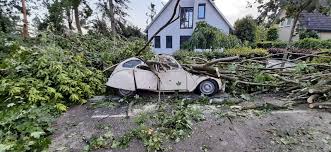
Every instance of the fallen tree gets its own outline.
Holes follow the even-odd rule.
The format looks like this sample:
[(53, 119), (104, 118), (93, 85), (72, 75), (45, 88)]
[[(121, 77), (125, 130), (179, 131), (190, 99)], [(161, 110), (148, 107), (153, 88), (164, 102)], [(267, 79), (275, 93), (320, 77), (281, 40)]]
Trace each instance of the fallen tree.
[[(309, 62), (302, 60), (309, 57), (316, 58), (326, 58), (331, 59), (331, 51), (326, 51), (317, 53), (316, 52), (307, 54), (303, 53), (295, 53), (297, 56), (290, 59), (286, 59), (278, 63), (267, 65), (269, 60), (274, 60), (273, 56), (282, 56), (282, 53), (273, 54), (263, 57), (243, 58), (239, 56), (215, 59), (209, 62), (206, 58), (200, 57), (186, 57), (181, 61), (188, 64), (183, 64), (182, 67), (186, 70), (194, 74), (201, 75), (206, 75), (220, 78), (227, 81), (229, 90), (236, 94), (245, 93), (272, 92), (282, 92), (287, 94), (290, 101), (299, 100), (300, 104), (304, 99), (309, 103), (311, 108), (320, 108), (325, 109), (331, 106), (318, 103), (328, 100), (331, 96), (331, 63), (323, 63)], [(154, 61), (148, 61), (148, 65), (153, 65), (158, 64), (164, 67), (170, 66), (165, 64)], [(281, 64), (290, 64), (283, 67)]]

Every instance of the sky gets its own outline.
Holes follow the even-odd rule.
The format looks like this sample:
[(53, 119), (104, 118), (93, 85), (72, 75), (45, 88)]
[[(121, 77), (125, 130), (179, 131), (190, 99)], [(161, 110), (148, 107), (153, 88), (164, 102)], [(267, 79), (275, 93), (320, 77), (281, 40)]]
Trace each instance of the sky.
[[(246, 16), (247, 15), (251, 15), (255, 18), (258, 14), (256, 7), (248, 8), (247, 9), (248, 2), (254, 2), (254, 0), (214, 0), (217, 6), (231, 24), (233, 25), (236, 20)], [(156, 4), (156, 8), (157, 12), (158, 13), (167, 2), (169, 0), (131, 0), (131, 2), (128, 7), (130, 7), (128, 11), (129, 15), (127, 18), (130, 24), (136, 25), (137, 26), (143, 30), (146, 28), (147, 24), (146, 22), (148, 17), (146, 16), (146, 12), (148, 12), (148, 8), (151, 2), (155, 4)]]

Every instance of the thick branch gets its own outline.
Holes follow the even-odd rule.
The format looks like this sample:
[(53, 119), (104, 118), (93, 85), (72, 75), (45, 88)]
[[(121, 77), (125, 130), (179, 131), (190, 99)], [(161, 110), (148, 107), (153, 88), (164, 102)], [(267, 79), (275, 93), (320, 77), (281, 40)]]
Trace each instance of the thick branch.
[(177, 0), (176, 4), (174, 8), (173, 13), (171, 17), (165, 25), (163, 26), (155, 33), (153, 35), (144, 46), (143, 48), (139, 50), (136, 54), (136, 56), (139, 56), (149, 45), (152, 41), (156, 35), (157, 35), (164, 29), (171, 24), (180, 17), (175, 18), (175, 17), (177, 13), (177, 8), (179, 5), (180, 0)]

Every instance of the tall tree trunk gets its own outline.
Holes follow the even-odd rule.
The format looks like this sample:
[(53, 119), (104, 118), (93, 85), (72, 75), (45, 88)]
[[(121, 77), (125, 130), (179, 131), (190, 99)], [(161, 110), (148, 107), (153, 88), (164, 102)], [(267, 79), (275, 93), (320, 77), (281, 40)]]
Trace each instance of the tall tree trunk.
[(22, 35), (24, 39), (25, 38), (29, 37), (28, 28), (27, 11), (26, 13), (26, 2), (25, 0), (21, 0), (22, 4), (23, 21), (23, 31)]
[(294, 17), (294, 21), (293, 24), (291, 28), (290, 36), (288, 42), (288, 46), (292, 43), (294, 35), (294, 34), (296, 27), (299, 17), (300, 13), (298, 14)]
[(115, 34), (116, 34), (116, 23), (114, 9), (114, 5), (113, 0), (108, 0), (109, 2), (109, 16), (111, 21), (111, 25), (112, 33)]
[(79, 33), (82, 34), (82, 29), (81, 28), (79, 14), (78, 6), (76, 6), (78, 7), (74, 6), (74, 13), (75, 19), (76, 27)]
[(73, 30), (72, 22), (71, 11), (71, 7), (69, 6), (67, 6), (66, 11), (67, 20), (69, 27), (70, 30)]

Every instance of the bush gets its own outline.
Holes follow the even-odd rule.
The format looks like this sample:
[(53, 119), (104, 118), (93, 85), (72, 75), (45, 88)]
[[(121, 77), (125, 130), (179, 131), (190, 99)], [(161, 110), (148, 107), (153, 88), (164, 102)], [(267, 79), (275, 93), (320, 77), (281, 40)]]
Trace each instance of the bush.
[(278, 29), (275, 27), (271, 27), (273, 28), (268, 29), (267, 34), (267, 40), (270, 41), (276, 41), (279, 37), (278, 33)]
[(297, 41), (294, 43), (294, 47), (299, 48), (305, 48), (309, 49), (307, 48), (315, 49), (322, 48), (322, 45), (321, 40), (312, 38), (308, 38), (301, 40)]
[(224, 55), (227, 56), (234, 56), (247, 57), (251, 57), (264, 56), (268, 55), (268, 54), (267, 50), (263, 49), (255, 49), (244, 47), (242, 48), (240, 48), (228, 49), (224, 51)]
[(302, 30), (304, 31), (300, 31), (299, 34), (299, 38), (300, 40), (304, 39), (309, 38), (319, 39), (319, 36), (317, 32), (313, 30)]
[(257, 25), (254, 19), (251, 16), (247, 16), (241, 19), (236, 21), (234, 26), (235, 30), (235, 35), (243, 42), (247, 41), (251, 43), (257, 42), (256, 41), (256, 35)]
[(287, 42), (279, 41), (266, 41), (264, 42), (259, 42), (256, 44), (257, 48), (262, 48), (266, 49), (271, 48), (286, 48), (287, 46)]
[(186, 49), (193, 50), (197, 48), (198, 49), (213, 49), (228, 48), (232, 48), (240, 46), (240, 42), (235, 36), (231, 35), (226, 35), (221, 31), (215, 27), (211, 26), (205, 22), (198, 22), (196, 27), (189, 42), (183, 47)]

